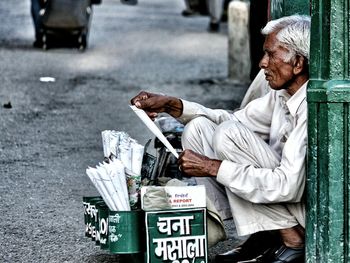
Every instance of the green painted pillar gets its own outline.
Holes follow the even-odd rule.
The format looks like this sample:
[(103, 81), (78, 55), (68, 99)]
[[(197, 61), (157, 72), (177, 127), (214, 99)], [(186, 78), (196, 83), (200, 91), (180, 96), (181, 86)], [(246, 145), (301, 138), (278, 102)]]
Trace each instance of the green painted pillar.
[(349, 156), (350, 114), (349, 110), (350, 96), (349, 43), (349, 0), (313, 0), (311, 7), (312, 20), (311, 41), (310, 78), (307, 95), (308, 105), (308, 159), (306, 226), (306, 262), (325, 263), (335, 263), (350, 262), (350, 249), (349, 245), (350, 237), (350, 224), (349, 215), (350, 211), (349, 194)]
[(279, 18), (283, 16), (287, 16), (295, 14), (305, 14), (309, 15), (310, 13), (310, 0), (270, 0), (269, 3), (269, 18), (271, 19), (275, 19)]

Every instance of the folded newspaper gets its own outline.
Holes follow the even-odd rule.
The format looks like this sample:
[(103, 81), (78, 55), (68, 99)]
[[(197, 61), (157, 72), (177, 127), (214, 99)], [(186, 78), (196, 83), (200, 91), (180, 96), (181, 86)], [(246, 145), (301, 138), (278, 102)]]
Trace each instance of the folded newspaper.
[(144, 146), (138, 144), (136, 140), (131, 138), (127, 133), (113, 130), (104, 130), (102, 134), (103, 149), (105, 161), (99, 164), (95, 168), (89, 167), (86, 169), (86, 173), (106, 203), (110, 210), (115, 211), (127, 211), (138, 208), (141, 180), (141, 172), (144, 150)]
[(163, 134), (162, 132), (157, 126), (148, 116), (142, 109), (140, 109), (135, 106), (130, 106), (130, 107), (135, 113), (143, 122), (149, 129), (165, 146), (177, 159), (179, 156), (177, 152), (167, 139)]

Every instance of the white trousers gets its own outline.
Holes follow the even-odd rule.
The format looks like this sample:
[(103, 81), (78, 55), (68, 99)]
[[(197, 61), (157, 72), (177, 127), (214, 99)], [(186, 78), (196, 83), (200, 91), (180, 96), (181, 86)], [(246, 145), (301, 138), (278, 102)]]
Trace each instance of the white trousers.
[[(263, 167), (272, 169), (279, 165), (279, 157), (262, 139), (240, 123), (235, 121), (226, 121), (219, 125), (216, 124), (204, 117), (200, 117), (194, 119), (186, 125), (182, 137), (182, 144), (184, 149), (190, 149), (211, 158), (231, 161), (244, 164), (251, 164), (257, 167)], [(305, 227), (305, 211), (304, 203), (258, 204), (250, 202), (241, 198), (217, 182), (215, 178), (203, 177), (195, 177), (197, 183), (205, 185), (208, 197), (212, 200), (223, 220), (233, 217), (237, 230), (238, 235), (242, 236), (261, 231), (283, 229), (292, 227), (299, 224)]]
[[(224, 4), (224, 0), (206, 0), (206, 3), (207, 5), (210, 18), (210, 22), (215, 23), (220, 23), (222, 14), (223, 12)], [(184, 0), (185, 4), (187, 10), (191, 10), (190, 4), (189, 4), (188, 0)]]
[(207, 4), (210, 18), (210, 21), (213, 23), (220, 23), (224, 5), (224, 0), (207, 0)]

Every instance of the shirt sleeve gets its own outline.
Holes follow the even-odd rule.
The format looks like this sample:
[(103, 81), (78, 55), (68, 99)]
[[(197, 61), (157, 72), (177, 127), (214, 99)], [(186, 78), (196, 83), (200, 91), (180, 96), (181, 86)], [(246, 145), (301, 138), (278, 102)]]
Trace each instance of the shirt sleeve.
[(268, 94), (261, 98), (256, 99), (251, 102), (243, 109), (239, 110), (234, 113), (226, 110), (220, 109), (213, 109), (207, 108), (197, 103), (184, 100), (182, 100), (183, 107), (183, 111), (182, 115), (178, 119), (179, 121), (185, 124), (193, 119), (201, 116), (207, 118), (217, 124), (219, 124), (227, 120), (235, 120), (240, 122), (247, 126), (250, 129), (260, 135), (265, 139), (268, 137), (270, 129), (272, 114), (272, 110), (274, 106), (275, 100), (275, 92), (269, 92)]
[(181, 122), (185, 124), (192, 120), (193, 119), (201, 116), (207, 118), (217, 124), (219, 124), (224, 121), (227, 120), (233, 120), (231, 119), (237, 120), (237, 118), (229, 111), (221, 109), (213, 109), (207, 108), (197, 103), (184, 100), (182, 100), (183, 106), (183, 111), (182, 115), (178, 118), (177, 119)]
[(241, 109), (245, 107), (247, 104), (255, 99), (262, 97), (267, 94), (270, 90), (268, 83), (265, 78), (264, 71), (265, 70), (261, 69), (250, 85), (243, 98), (240, 107)]
[(269, 139), (271, 123), (273, 111), (276, 101), (276, 91), (270, 91), (269, 93), (262, 97), (254, 100), (247, 104), (246, 107), (234, 113), (234, 114), (238, 121), (245, 125), (245, 126), (265, 140)]
[(304, 193), (306, 172), (305, 165), (307, 142), (307, 132), (306, 105), (298, 119), (298, 123), (291, 133), (283, 148), (281, 160), (279, 166), (273, 169), (261, 168), (257, 168), (251, 165), (238, 164), (227, 160), (223, 161), (219, 169), (217, 176), (217, 181), (224, 185), (232, 192), (244, 199), (254, 203), (268, 203), (291, 202), (300, 202)]

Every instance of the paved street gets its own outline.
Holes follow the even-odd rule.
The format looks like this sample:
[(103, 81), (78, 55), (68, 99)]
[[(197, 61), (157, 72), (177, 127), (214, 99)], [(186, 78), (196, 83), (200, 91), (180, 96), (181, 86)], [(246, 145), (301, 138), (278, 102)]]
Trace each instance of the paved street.
[[(103, 0), (101, 5), (94, 6), (88, 49), (84, 53), (74, 49), (61, 48), (45, 51), (33, 48), (34, 33), (30, 13), (30, 0), (0, 1), (0, 135), (0, 228), (1, 232), (0, 247), (0, 262), (92, 262), (123, 262), (122, 258), (100, 250), (84, 237), (82, 196), (97, 194), (85, 173), (85, 169), (103, 160), (101, 133), (105, 129), (125, 131), (142, 144), (153, 137), (128, 106), (129, 100), (141, 90), (150, 90), (197, 101), (211, 107), (232, 109), (237, 106), (246, 87), (241, 84), (227, 78), (227, 26), (223, 26), (222, 32), (218, 34), (207, 33), (208, 17), (183, 18), (180, 13), (184, 7), (183, 0), (140, 0), (137, 6), (122, 5), (119, 0)], [(40, 77), (53, 77), (55, 82), (41, 82)], [(210, 250), (212, 254), (218, 250)]]

